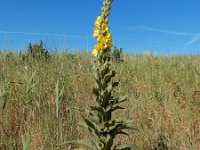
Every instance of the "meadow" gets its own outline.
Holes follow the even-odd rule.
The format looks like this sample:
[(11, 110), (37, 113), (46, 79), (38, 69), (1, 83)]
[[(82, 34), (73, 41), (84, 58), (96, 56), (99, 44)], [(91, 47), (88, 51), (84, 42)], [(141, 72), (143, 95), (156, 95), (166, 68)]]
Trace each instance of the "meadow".
[[(89, 107), (94, 104), (94, 96), (92, 92), (94, 85), (94, 57), (89, 53), (82, 52), (78, 53), (53, 53), (49, 61), (40, 61), (32, 59), (28, 60), (24, 60), (21, 54), (13, 52), (12, 53), (0, 52), (0, 59), (0, 149), (25, 149), (29, 147), (32, 150), (55, 149), (73, 149), (74, 147), (70, 145), (59, 145), (66, 141), (78, 139), (88, 136), (88, 132), (78, 124), (82, 119), (80, 114), (84, 114), (84, 109)], [(117, 71), (115, 80), (120, 82), (119, 87), (114, 90), (114, 95), (128, 95), (128, 101), (122, 105), (127, 109), (115, 113), (115, 117), (125, 120), (130, 120), (132, 125), (135, 129), (128, 132), (130, 136), (118, 136), (116, 143), (124, 142), (135, 143), (140, 149), (153, 150), (174, 150), (178, 149), (183, 150), (195, 150), (200, 149), (200, 56), (161, 56), (141, 54), (124, 54), (124, 61), (120, 62), (112, 61), (112, 68)]]

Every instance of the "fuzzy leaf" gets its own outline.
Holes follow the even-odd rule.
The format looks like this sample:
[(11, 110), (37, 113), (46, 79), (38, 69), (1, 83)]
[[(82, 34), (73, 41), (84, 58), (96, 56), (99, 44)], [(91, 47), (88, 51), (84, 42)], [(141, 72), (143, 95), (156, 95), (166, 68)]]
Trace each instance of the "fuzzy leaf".
[(114, 70), (112, 70), (111, 75), (111, 77), (115, 77), (116, 73)]
[(111, 112), (113, 112), (113, 111), (121, 109), (121, 110), (124, 109), (126, 109), (122, 107), (117, 105), (118, 106), (115, 106), (111, 108)]
[(105, 102), (107, 102), (107, 101), (110, 97), (111, 96), (111, 92), (108, 90), (103, 91), (101, 92), (101, 96), (102, 96)]
[(120, 103), (124, 102), (128, 100), (125, 95), (124, 97), (123, 95), (123, 97), (119, 97), (112, 99), (109, 101), (109, 105), (115, 106), (116, 105)]
[(118, 99), (119, 103), (121, 103), (127, 101), (127, 95), (119, 97), (119, 101)]
[(98, 118), (104, 120), (105, 120), (105, 114), (106, 112), (103, 107), (97, 107), (99, 106), (92, 107), (91, 105), (91, 110), (93, 111), (97, 111), (98, 113)]
[(119, 109), (126, 109), (117, 105), (116, 106), (112, 105), (108, 105), (106, 108), (106, 112), (112, 111), (110, 112), (112, 112)]
[(116, 75), (115, 71), (112, 71), (111, 74), (109, 74), (105, 75), (104, 80), (105, 83), (109, 83), (114, 76), (115, 78), (115, 73)]
[(123, 132), (123, 130), (128, 129), (134, 129), (130, 127), (124, 122), (122, 121), (120, 122), (115, 123), (115, 125), (112, 125), (114, 126), (110, 129), (109, 133), (113, 136), (111, 137), (114, 137), (119, 134), (123, 134), (126, 132)]
[(110, 92), (113, 90), (113, 85), (112, 84), (107, 87), (107, 91)]
[(100, 80), (99, 79), (95, 79), (96, 83), (96, 88), (98, 89), (102, 89), (102, 85)]
[(100, 123), (102, 118), (100, 114), (96, 111), (90, 111), (90, 114), (89, 112), (90, 119), (91, 121), (96, 123)]
[(119, 84), (119, 82), (113, 82), (112, 85), (113, 88), (117, 87)]
[(100, 71), (102, 77), (109, 73), (110, 71), (109, 66), (109, 62), (107, 60), (106, 63), (104, 63), (101, 70)]
[(99, 90), (98, 89), (94, 87), (93, 90), (93, 94), (94, 92), (95, 96), (99, 96)]
[(84, 121), (86, 124), (89, 131), (95, 135), (100, 135), (100, 128), (97, 124), (93, 122), (88, 119), (84, 119)]
[(104, 145), (103, 143), (98, 141), (99, 140), (94, 140), (95, 149), (98, 150), (99, 150), (103, 149)]
[(109, 74), (107, 74), (106, 76), (105, 74), (104, 81), (106, 84), (110, 82), (112, 78), (113, 77)]

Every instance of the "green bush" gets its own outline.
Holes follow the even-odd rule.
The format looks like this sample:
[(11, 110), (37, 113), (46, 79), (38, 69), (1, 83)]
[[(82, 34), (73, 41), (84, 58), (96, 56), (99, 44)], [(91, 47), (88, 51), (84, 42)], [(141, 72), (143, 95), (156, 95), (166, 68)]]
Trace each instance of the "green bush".
[(42, 60), (46, 61), (50, 59), (50, 55), (48, 51), (44, 46), (43, 41), (40, 41), (39, 45), (38, 43), (33, 44), (31, 43), (30, 42), (29, 47), (27, 53), (27, 55), (28, 57), (33, 59)]
[(112, 50), (111, 57), (112, 55), (112, 60), (116, 62), (122, 62), (123, 60), (123, 49), (121, 48), (117, 48), (115, 45)]

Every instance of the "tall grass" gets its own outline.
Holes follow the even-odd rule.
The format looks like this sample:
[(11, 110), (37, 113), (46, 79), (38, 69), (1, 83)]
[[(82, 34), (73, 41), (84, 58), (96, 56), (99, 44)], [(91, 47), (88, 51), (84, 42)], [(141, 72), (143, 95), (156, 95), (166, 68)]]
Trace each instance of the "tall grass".
[[(52, 54), (51, 60), (45, 62), (32, 60), (24, 61), (19, 54), (13, 52), (13, 55), (8, 57), (6, 53), (1, 53), (0, 62), (0, 135), (0, 149), (22, 149), (28, 147), (33, 150), (38, 149), (66, 149), (66, 147), (56, 147), (62, 142), (84, 138), (88, 136), (84, 130), (78, 124), (81, 118), (79, 115), (82, 109), (92, 105), (94, 98), (91, 91), (94, 82), (93, 75), (93, 58), (88, 53), (66, 53)], [(120, 119), (133, 120), (132, 126), (137, 127), (139, 131), (130, 133), (130, 137), (118, 136), (117, 139), (118, 144), (127, 141), (130, 143), (135, 143), (142, 149), (200, 149), (200, 69), (199, 65), (200, 61), (199, 56), (171, 56), (167, 57), (159, 56), (131, 55), (125, 55), (124, 61), (120, 63), (113, 62), (113, 67), (117, 72), (116, 77), (120, 82), (120, 86), (113, 92), (116, 96), (128, 93), (129, 102), (124, 104), (127, 109), (122, 113), (115, 113), (116, 117)], [(73, 149), (69, 145), (68, 149)]]

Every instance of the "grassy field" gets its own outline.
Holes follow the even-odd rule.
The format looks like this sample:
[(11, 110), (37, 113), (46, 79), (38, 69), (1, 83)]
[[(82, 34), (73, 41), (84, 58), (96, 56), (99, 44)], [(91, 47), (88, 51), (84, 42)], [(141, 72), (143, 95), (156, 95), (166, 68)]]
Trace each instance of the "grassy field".
[[(0, 137), (0, 149), (21, 149), (29, 145), (31, 150), (66, 149), (72, 149), (73, 147), (64, 145), (59, 147), (58, 145), (68, 140), (79, 139), (88, 136), (88, 132), (79, 125), (84, 108), (88, 108), (94, 103), (92, 91), (94, 84), (94, 79), (93, 58), (91, 54), (83, 53), (66, 53), (52, 54), (51, 60), (46, 62), (33, 60), (24, 61), (20, 55), (15, 53), (11, 54), (1, 53), (0, 56)], [(200, 149), (200, 56), (171, 56), (165, 57), (161, 56), (141, 55), (125, 55), (123, 62), (117, 63), (113, 62), (112, 66), (117, 72), (116, 80), (121, 82), (118, 89), (114, 91), (115, 95), (128, 95), (129, 101), (124, 104), (127, 109), (115, 114), (116, 117), (132, 121), (131, 124), (137, 130), (129, 131), (129, 136), (120, 136), (116, 139), (118, 143), (125, 141), (137, 144), (141, 149), (154, 150), (169, 150), (173, 149), (188, 150), (196, 150)]]

